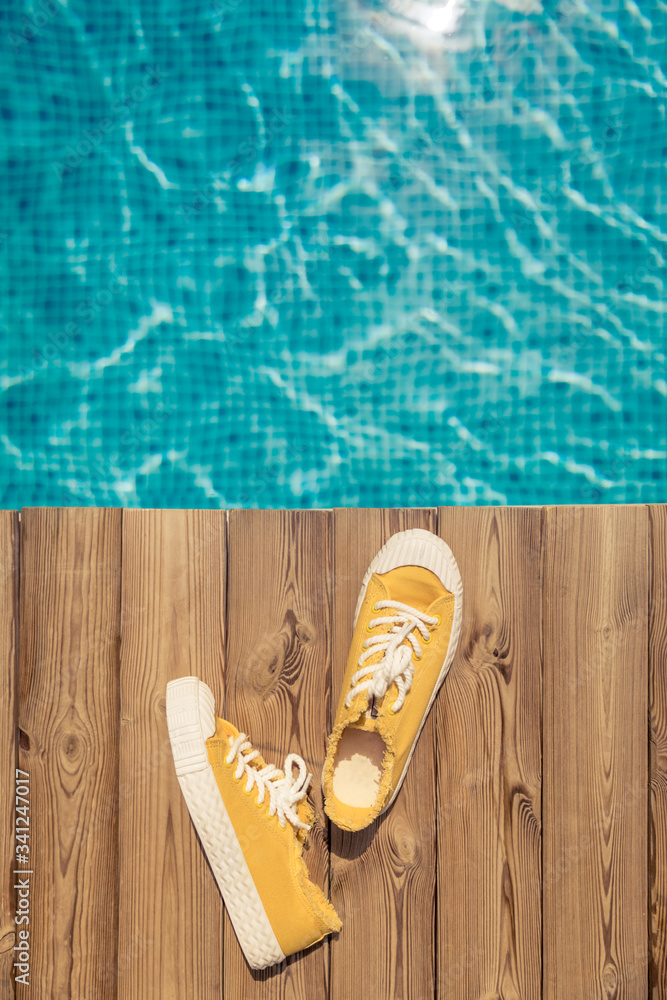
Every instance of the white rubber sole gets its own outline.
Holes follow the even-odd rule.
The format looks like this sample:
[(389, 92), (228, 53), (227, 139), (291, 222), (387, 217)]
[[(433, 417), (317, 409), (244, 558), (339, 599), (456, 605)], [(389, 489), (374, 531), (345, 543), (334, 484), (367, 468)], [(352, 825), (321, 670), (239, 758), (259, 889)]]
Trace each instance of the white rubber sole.
[(213, 694), (206, 684), (195, 677), (185, 677), (168, 683), (166, 699), (167, 724), (177, 776), (190, 816), (200, 838), (246, 960), (253, 969), (262, 969), (280, 962), (286, 957), (278, 943), (249, 870), (240, 844), (222, 799), (213, 770), (209, 762), (206, 741), (215, 731), (215, 711)]
[(403, 783), (418, 740), (436, 696), (452, 664), (458, 643), (461, 627), (463, 586), (457, 563), (448, 545), (434, 533), (424, 529), (410, 529), (393, 535), (373, 559), (363, 579), (354, 617), (355, 628), (371, 577), (374, 573), (381, 574), (404, 565), (418, 565), (434, 573), (448, 591), (454, 595), (455, 603), (451, 634), (445, 660), (413, 743), (405, 765), (392, 796), (380, 813), (384, 813), (393, 803)]

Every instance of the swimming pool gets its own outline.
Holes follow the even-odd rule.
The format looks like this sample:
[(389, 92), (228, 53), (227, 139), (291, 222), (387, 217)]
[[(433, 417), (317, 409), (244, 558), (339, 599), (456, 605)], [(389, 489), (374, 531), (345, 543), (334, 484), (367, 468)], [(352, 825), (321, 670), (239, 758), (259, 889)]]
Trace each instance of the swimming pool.
[(0, 225), (2, 357), (1, 504), (199, 507), (631, 502), (667, 500), (667, 384), (665, 371), (667, 7), (661, 2), (471, 1), (221, 0), (185, 4), (32, 0), (3, 11), (1, 76), (3, 221)]

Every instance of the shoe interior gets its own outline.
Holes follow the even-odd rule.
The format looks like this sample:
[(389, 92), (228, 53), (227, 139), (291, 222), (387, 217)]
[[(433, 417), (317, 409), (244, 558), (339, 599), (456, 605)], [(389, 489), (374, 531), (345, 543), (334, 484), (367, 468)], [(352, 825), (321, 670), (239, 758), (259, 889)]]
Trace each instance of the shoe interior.
[(333, 793), (340, 802), (352, 807), (363, 808), (370, 808), (376, 803), (382, 771), (382, 762), (385, 750), (384, 742), (379, 734), (348, 727), (343, 733), (336, 756), (333, 775)]

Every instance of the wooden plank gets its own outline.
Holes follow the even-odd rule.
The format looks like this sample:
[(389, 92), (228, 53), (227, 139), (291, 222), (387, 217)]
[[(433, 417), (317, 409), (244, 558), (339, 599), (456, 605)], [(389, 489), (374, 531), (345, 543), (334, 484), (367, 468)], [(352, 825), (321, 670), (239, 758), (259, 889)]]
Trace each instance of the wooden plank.
[[(425, 999), (433, 996), (435, 931), (435, 725), (432, 711), (423, 729), (403, 785), (391, 809), (365, 830), (349, 834), (331, 823), (332, 877), (332, 900), (344, 924), (338, 939), (331, 942), (331, 998), (370, 997), (374, 1000)], [(363, 577), (374, 556), (393, 533), (415, 527), (435, 530), (435, 510), (365, 510), (341, 509), (334, 511), (333, 688), (332, 712), (336, 705), (345, 670), (353, 628), (354, 613)]]
[(116, 997), (117, 923), (118, 661), (121, 549), (121, 516), (119, 510), (79, 509), (23, 509), (21, 517), (20, 622), (18, 724), (20, 728), (19, 767), (29, 773), (30, 803), (30, 986), (16, 985), (16, 997)]
[(497, 997), (537, 1000), (541, 994), (540, 856), (541, 852), (541, 723), (540, 588), (541, 512), (540, 508), (438, 508), (438, 532), (454, 551), (463, 580), (463, 622), (457, 655), (436, 704), (438, 755), (437, 796), (438, 897), (437, 914), (438, 935), (436, 997), (440, 1000), (474, 1000)]
[(648, 842), (648, 757), (647, 734), (648, 698), (647, 653), (648, 562), (647, 513), (645, 506), (547, 509), (545, 515), (545, 549), (543, 599), (544, 678), (544, 853), (543, 858), (544, 1000), (578, 997), (623, 1000), (642, 1000), (647, 994), (648, 972)]
[[(321, 801), (321, 781), (330, 690), (330, 563), (329, 512), (317, 511), (238, 511), (229, 513), (227, 685), (224, 716), (249, 735), (266, 760), (280, 767), (289, 751), (301, 754), (313, 776), (311, 799), (319, 816), (309, 835), (309, 846), (305, 856), (311, 879), (328, 892), (327, 829)], [(271, 969), (252, 973), (242, 955), (229, 920), (225, 916), (225, 996), (229, 998), (282, 997), (310, 999), (327, 996), (327, 941)]]
[(651, 557), (649, 639), (650, 773), (650, 983), (649, 995), (652, 1000), (667, 1000), (667, 505), (652, 505), (648, 508)]
[(0, 816), (4, 817), (0, 829), (0, 861), (2, 872), (0, 888), (0, 1000), (14, 1000), (13, 965), (17, 959), (14, 947), (17, 942), (17, 927), (14, 922), (14, 885), (16, 880), (12, 870), (16, 869), (14, 832), (15, 816), (15, 786), (17, 714), (16, 687), (18, 612), (18, 537), (19, 527), (18, 512), (3, 510), (0, 514), (0, 796)]
[(132, 510), (123, 513), (123, 573), (122, 596), (120, 803), (119, 836), (120, 896), (118, 997), (122, 1000), (180, 1000), (184, 997), (220, 997), (222, 985), (222, 900), (189, 816), (175, 773), (166, 723), (166, 686), (169, 680), (195, 674), (210, 686), (220, 712), (223, 693), (226, 556), (224, 511)]

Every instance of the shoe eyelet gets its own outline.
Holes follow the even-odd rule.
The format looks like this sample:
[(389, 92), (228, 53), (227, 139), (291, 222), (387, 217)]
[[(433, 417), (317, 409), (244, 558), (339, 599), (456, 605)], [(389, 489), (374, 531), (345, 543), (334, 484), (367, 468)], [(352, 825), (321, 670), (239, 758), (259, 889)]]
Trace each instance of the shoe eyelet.
[(377, 601), (376, 603), (374, 603), (372, 607), (372, 611), (377, 612), (382, 609), (380, 609), (377, 605)]
[(433, 627), (434, 629), (438, 627), (441, 623), (442, 619), (440, 615), (436, 615), (437, 621), (435, 625)]
[(420, 637), (425, 644), (430, 643), (431, 641), (431, 637), (429, 634), (428, 638), (427, 638), (423, 636)]
[(366, 631), (369, 632), (373, 631), (373, 629), (368, 622), (366, 626)]

